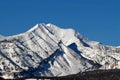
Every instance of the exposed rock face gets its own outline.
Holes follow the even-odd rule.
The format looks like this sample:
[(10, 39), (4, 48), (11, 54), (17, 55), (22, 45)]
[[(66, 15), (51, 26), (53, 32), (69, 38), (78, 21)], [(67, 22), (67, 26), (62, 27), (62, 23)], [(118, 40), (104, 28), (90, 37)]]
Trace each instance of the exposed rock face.
[(75, 31), (72, 29), (62, 29), (52, 24), (37, 24), (36, 26), (24, 33), (18, 35), (6, 37), (0, 37), (0, 68), (1, 76), (5, 78), (10, 78), (25, 77), (29, 77), (34, 76), (32, 77), (43, 76), (63, 76), (67, 75), (74, 74), (88, 70), (101, 69), (107, 69), (120, 68), (120, 47), (116, 47), (103, 45), (99, 42), (91, 41), (87, 39), (79, 33)]

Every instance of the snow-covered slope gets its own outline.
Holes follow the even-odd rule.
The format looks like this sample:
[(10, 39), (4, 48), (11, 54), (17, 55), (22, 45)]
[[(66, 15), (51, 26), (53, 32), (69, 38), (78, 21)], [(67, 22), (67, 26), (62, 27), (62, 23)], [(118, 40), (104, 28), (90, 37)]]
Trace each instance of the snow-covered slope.
[(101, 43), (89, 40), (77, 32), (72, 29), (62, 29), (52, 24), (37, 24), (31, 29), (24, 33), (17, 35), (5, 37), (0, 37), (0, 69), (1, 77), (8, 78), (30, 77), (49, 76), (62, 76), (79, 73), (79, 72), (83, 72), (87, 70), (102, 69), (120, 68), (120, 55), (119, 57), (120, 51), (120, 47), (116, 47), (103, 45)]

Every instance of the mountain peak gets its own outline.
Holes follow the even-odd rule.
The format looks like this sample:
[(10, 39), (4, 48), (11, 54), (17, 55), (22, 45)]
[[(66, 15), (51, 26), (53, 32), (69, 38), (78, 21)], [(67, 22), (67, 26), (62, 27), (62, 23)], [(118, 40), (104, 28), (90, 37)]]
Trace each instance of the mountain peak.
[(44, 28), (49, 29), (53, 29), (51, 30), (56, 29), (61, 29), (53, 24), (49, 23), (48, 24), (42, 23), (38, 23), (40, 24), (37, 24), (26, 32), (31, 32), (38, 29), (43, 29)]
[(47, 26), (52, 26), (53, 24), (52, 23), (48, 23), (48, 24), (45, 25)]

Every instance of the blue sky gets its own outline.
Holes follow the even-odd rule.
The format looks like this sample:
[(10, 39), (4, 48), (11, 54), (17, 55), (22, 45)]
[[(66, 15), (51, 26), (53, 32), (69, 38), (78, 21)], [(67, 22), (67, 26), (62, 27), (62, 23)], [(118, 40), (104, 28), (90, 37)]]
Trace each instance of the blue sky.
[(38, 23), (52, 23), (63, 28), (72, 28), (78, 31), (86, 37), (91, 40), (99, 41), (100, 42), (104, 44), (111, 45), (120, 45), (120, 36), (119, 38), (120, 30), (120, 0), (0, 0), (0, 34), (5, 36), (17, 34), (21, 33), (26, 31)]

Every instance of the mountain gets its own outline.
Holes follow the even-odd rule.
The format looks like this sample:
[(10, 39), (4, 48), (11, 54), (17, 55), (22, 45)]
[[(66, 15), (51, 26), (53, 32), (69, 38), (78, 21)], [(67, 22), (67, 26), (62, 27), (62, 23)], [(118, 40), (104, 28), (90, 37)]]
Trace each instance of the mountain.
[(91, 41), (86, 38), (79, 33), (72, 29), (64, 29), (60, 28), (55, 25), (51, 24), (37, 24), (32, 28), (24, 33), (19, 34), (17, 35), (5, 37), (0, 37), (0, 76), (7, 79), (30, 77), (39, 77), (41, 76), (46, 77), (65, 76), (84, 72), (99, 69), (109, 69), (120, 68), (120, 47), (118, 46), (112, 46), (104, 45), (99, 42), (93, 41)]

